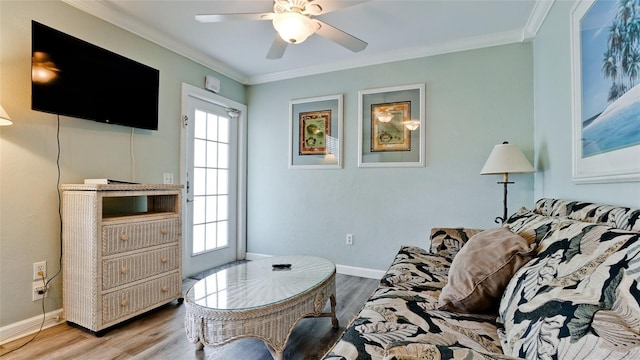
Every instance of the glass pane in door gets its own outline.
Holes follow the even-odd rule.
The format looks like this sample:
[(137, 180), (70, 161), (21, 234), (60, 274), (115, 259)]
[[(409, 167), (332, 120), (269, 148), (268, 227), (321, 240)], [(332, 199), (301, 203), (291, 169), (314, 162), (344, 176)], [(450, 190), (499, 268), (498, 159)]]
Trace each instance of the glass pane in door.
[(193, 216), (193, 255), (214, 250), (228, 246), (228, 203), (229, 189), (228, 185), (229, 167), (229, 118), (197, 109), (195, 113), (194, 140), (193, 198), (194, 211)]

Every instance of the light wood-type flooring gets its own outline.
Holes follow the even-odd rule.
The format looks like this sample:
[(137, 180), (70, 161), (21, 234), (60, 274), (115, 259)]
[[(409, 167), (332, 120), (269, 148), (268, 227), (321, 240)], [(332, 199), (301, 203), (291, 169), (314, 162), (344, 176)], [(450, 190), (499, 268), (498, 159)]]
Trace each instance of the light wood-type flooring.
[[(64, 324), (58, 325), (42, 331), (35, 340), (24, 347), (11, 353), (1, 356), (2, 360), (67, 359), (156, 359), (187, 360), (194, 359), (239, 360), (272, 360), (271, 355), (262, 341), (248, 338), (235, 341), (221, 347), (209, 347), (197, 352), (196, 347), (187, 340), (183, 326), (185, 307), (174, 302), (168, 305), (109, 331), (102, 337), (96, 337), (88, 331)], [(284, 354), (284, 360), (319, 360), (337, 340), (344, 330), (359, 311), (378, 285), (378, 280), (337, 274), (336, 278), (337, 306), (336, 310), (340, 328), (332, 329), (330, 318), (306, 318), (298, 322), (289, 339)], [(32, 335), (0, 346), (0, 355), (21, 345), (33, 336)], [(184, 292), (198, 280), (188, 279), (183, 282)]]

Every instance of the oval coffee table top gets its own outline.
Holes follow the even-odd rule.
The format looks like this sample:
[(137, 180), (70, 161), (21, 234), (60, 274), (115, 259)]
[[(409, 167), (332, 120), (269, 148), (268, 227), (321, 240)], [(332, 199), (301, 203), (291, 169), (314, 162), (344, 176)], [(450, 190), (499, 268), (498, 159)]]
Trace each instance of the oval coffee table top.
[[(317, 286), (332, 276), (335, 272), (335, 264), (324, 258), (300, 255), (301, 256), (281, 256), (246, 262), (220, 271), (210, 275), (194, 284), (188, 291), (185, 298), (186, 301), (205, 308), (221, 310), (239, 310), (255, 308), (265, 306), (291, 298)], [(281, 269), (273, 269), (272, 264), (291, 264), (291, 268)]]

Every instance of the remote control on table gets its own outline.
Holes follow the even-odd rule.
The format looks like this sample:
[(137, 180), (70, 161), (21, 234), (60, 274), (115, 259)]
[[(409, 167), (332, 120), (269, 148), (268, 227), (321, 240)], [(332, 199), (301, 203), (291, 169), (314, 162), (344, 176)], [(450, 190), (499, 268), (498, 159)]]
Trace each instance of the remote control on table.
[(287, 269), (291, 267), (291, 264), (274, 264), (272, 265), (273, 269)]

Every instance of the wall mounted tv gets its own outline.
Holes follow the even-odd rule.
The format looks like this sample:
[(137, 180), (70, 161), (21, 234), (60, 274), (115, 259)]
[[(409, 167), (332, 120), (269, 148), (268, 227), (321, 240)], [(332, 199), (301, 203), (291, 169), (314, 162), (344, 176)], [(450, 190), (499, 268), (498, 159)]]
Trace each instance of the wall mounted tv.
[(159, 71), (150, 67), (84, 41), (34, 21), (32, 21), (32, 109), (45, 112), (101, 122), (152, 130), (158, 130), (158, 113)]

